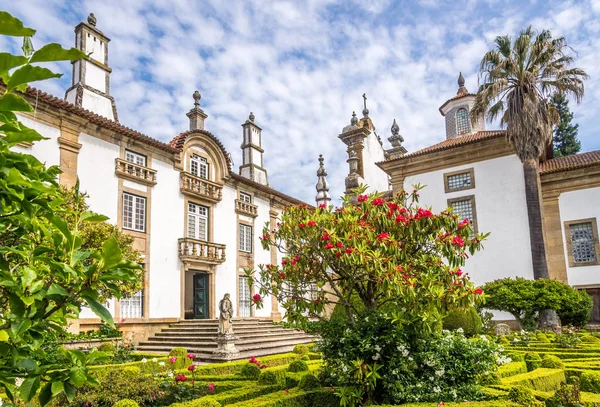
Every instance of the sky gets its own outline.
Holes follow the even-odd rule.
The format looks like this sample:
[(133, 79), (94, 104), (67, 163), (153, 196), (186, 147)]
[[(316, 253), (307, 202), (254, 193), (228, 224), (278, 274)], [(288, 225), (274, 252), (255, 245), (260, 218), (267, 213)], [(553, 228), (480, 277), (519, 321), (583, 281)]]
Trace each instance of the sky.
[[(457, 77), (461, 70), (471, 93), (477, 91), (479, 62), (497, 35), (514, 35), (531, 23), (535, 29), (550, 29), (554, 36), (565, 36), (577, 57), (575, 65), (589, 73), (583, 103), (570, 102), (583, 151), (600, 150), (598, 107), (600, 100), (600, 0), (562, 1), (546, 0), (463, 0), (447, 1), (425, 0), (308, 0), (304, 1), (136, 0), (0, 0), (0, 8), (9, 12), (37, 31), (32, 43), (36, 49), (49, 42), (57, 42), (66, 47), (74, 46), (74, 27), (93, 11), (97, 19), (97, 26), (109, 39), (109, 64), (111, 68), (111, 95), (115, 97), (120, 123), (165, 142), (189, 128), (186, 114), (193, 106), (192, 92), (201, 91), (201, 107), (209, 116), (204, 127), (216, 135), (233, 157), (235, 170), (241, 163), (242, 124), (252, 110), (262, 131), (265, 164), (271, 187), (313, 204), (319, 153), (324, 155), (332, 197), (342, 196), (348, 169), (346, 147), (337, 137), (350, 122), (352, 111), (362, 112), (362, 93), (367, 93), (370, 115), (387, 149), (392, 122), (396, 118), (409, 153), (445, 139), (444, 120), (437, 108), (457, 92)], [(62, 79), (32, 84), (61, 98), (71, 83), (71, 66), (66, 63), (50, 67), (65, 74)], [(14, 39), (0, 38), (0, 49), (17, 50), (20, 46)], [(487, 129), (499, 128), (492, 122)]]

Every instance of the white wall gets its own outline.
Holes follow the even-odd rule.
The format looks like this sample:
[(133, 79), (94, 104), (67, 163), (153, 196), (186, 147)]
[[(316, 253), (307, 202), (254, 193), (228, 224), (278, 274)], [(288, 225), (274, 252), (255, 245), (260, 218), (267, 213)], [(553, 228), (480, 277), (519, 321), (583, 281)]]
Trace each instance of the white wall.
[(588, 266), (569, 267), (567, 241), (567, 231), (564, 226), (564, 222), (591, 218), (595, 218), (600, 222), (600, 207), (597, 202), (600, 202), (600, 188), (591, 188), (587, 189), (562, 193), (559, 197), (559, 205), (565, 255), (565, 259), (569, 284), (576, 286), (583, 285), (600, 285), (600, 265)]
[(102, 92), (106, 92), (106, 71), (99, 67), (87, 61), (85, 67), (85, 83), (89, 86), (98, 90)]
[(32, 146), (28, 147), (15, 146), (12, 150), (18, 152), (30, 154), (37, 158), (40, 162), (45, 163), (47, 167), (60, 164), (60, 151), (58, 141), (57, 141), (60, 136), (60, 129), (46, 125), (36, 121), (31, 120), (30, 118), (18, 115), (18, 119), (26, 126), (35, 130), (48, 139), (36, 142)]
[(179, 189), (179, 172), (175, 171), (172, 164), (153, 159), (151, 167), (157, 170), (157, 183), (152, 189), (152, 205), (150, 217), (150, 263), (149, 282), (149, 310), (148, 317), (153, 318), (178, 318), (181, 314), (181, 266), (178, 256), (178, 239), (184, 237), (184, 199)]
[(114, 118), (111, 101), (107, 98), (90, 91), (84, 88), (83, 90), (82, 105), (83, 108), (91, 111), (111, 120), (114, 120)]
[[(408, 177), (403, 186), (410, 191), (413, 184), (421, 183), (427, 186), (420, 193), (420, 205), (431, 206), (434, 212), (439, 212), (447, 208), (447, 199), (465, 196), (474, 195), (479, 233), (491, 232), (490, 236), (483, 243), (484, 249), (468, 259), (463, 270), (470, 274), (472, 281), (478, 285), (497, 279), (520, 276), (527, 278), (533, 278), (532, 264), (522, 165), (516, 155), (494, 159)], [(443, 174), (473, 167), (476, 188), (445, 194)]]
[(234, 309), (234, 315), (238, 315), (237, 302), (237, 271), (236, 267), (238, 250), (237, 233), (237, 219), (235, 209), (235, 199), (237, 199), (237, 190), (228, 186), (224, 186), (223, 191), (222, 200), (213, 206), (214, 236), (213, 243), (226, 244), (226, 262), (217, 266), (216, 269), (215, 299), (217, 304), (211, 304), (211, 307), (215, 307), (215, 317), (219, 317), (218, 304), (219, 302), (227, 292), (231, 295), (232, 302)]
[(85, 53), (91, 53), (90, 57), (99, 62), (103, 63), (105, 62), (104, 47), (105, 43), (98, 38), (92, 33), (86, 33), (86, 48)]
[[(254, 204), (258, 206), (258, 215), (255, 219), (254, 224), (254, 233), (253, 240), (254, 256), (255, 270), (257, 270), (259, 264), (271, 264), (270, 249), (264, 250), (260, 241), (260, 237), (262, 236), (262, 230), (266, 222), (270, 222), (270, 202), (267, 200), (261, 199), (255, 196), (254, 199)], [(268, 296), (263, 299), (263, 309), (255, 309), (255, 316), (266, 317), (270, 317), (271, 313), (271, 296)]]
[(374, 163), (385, 160), (384, 151), (374, 132), (371, 132), (364, 142), (364, 148), (362, 152), (363, 158), (363, 170), (364, 180), (363, 182), (369, 186), (368, 192), (372, 192), (376, 191), (383, 192), (390, 189), (388, 179), (388, 175)]

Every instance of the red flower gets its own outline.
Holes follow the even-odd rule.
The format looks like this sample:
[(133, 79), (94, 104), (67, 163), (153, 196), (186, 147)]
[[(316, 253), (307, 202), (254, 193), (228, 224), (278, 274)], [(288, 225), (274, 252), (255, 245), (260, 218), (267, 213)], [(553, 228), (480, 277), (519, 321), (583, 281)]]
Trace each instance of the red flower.
[(352, 254), (354, 249), (350, 247), (351, 248), (347, 248), (345, 251), (346, 254)]
[(253, 296), (253, 300), (255, 303), (259, 303), (261, 301), (261, 297), (260, 294), (256, 294)]
[(326, 241), (330, 239), (330, 235), (327, 233), (325, 233), (321, 238), (321, 240)]
[(375, 198), (372, 202), (373, 205), (376, 206), (383, 206), (381, 205), (385, 204), (385, 200), (382, 198)]
[(207, 390), (211, 392), (215, 390), (215, 384), (213, 383), (209, 383), (207, 387)]
[(430, 210), (422, 208), (419, 208), (417, 211), (416, 219), (418, 219), (429, 218), (429, 217), (433, 216), (433, 214)]
[(465, 243), (464, 241), (461, 237), (457, 236), (452, 240), (452, 245), (456, 246), (463, 247)]
[(340, 252), (336, 252), (335, 255), (335, 256), (339, 258), (340, 256), (341, 258), (341, 253)]
[(333, 243), (330, 242), (325, 245), (325, 249), (330, 249), (334, 248), (334, 247)]
[(308, 222), (308, 226), (311, 227), (316, 225), (316, 222), (311, 220), (311, 221)]
[(262, 239), (263, 240), (268, 240), (270, 238), (268, 234), (263, 234)]
[(290, 390), (286, 389), (284, 391), (286, 394), (290, 392), (288, 391)]
[(178, 382), (185, 382), (187, 379), (187, 377), (182, 373), (175, 376), (175, 381)]
[(404, 223), (406, 222), (406, 218), (402, 215), (397, 215), (395, 219), (396, 224), (397, 223), (401, 223), (400, 222)]
[(470, 224), (470, 220), (469, 219), (465, 219), (458, 224), (459, 229), (460, 229)]
[(397, 210), (399, 208), (397, 204), (393, 202), (388, 202), (390, 203), (387, 203), (388, 208), (391, 210)]
[(170, 363), (175, 363), (177, 359), (176, 357), (172, 357), (169, 359)]
[(483, 294), (483, 292), (481, 288), (476, 288), (474, 291), (475, 294), (479, 295)]
[(305, 228), (307, 226), (303, 223), (299, 223), (298, 227), (301, 229)]
[(187, 354), (187, 358), (192, 359), (196, 358), (195, 357), (195, 354), (189, 353)]
[(196, 367), (195, 365), (191, 365), (188, 367), (188, 371), (194, 371)]
[(389, 234), (384, 232), (379, 235), (378, 234), (378, 239), (381, 241), (388, 238), (389, 236)]
[(324, 209), (328, 208), (326, 207), (328, 206), (324, 203), (323, 203), (319, 205), (319, 208)]
[(463, 273), (461, 269), (460, 268), (456, 270), (455, 274), (460, 277)]
[(283, 273), (279, 273), (279, 277), (282, 279), (286, 278), (285, 277), (285, 274)]
[(291, 263), (292, 266), (294, 266), (298, 263), (297, 262), (294, 258)]
[(360, 197), (359, 195), (357, 199), (358, 201), (359, 202), (366, 202), (368, 200), (368, 196), (366, 195), (360, 195)]
[(285, 260), (282, 260), (282, 264), (283, 266), (287, 265), (287, 260), (283, 259)]
[(343, 244), (340, 242), (338, 242), (337, 241), (336, 246), (339, 248), (343, 247)]

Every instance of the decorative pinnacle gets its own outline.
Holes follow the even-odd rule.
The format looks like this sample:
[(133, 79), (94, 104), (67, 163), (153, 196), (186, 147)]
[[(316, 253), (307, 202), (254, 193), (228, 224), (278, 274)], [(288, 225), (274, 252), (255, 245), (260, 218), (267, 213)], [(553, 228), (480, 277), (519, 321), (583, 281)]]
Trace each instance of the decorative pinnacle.
[(369, 111), (367, 107), (367, 100), (366, 93), (363, 93), (362, 98), (363, 96), (364, 102), (364, 108), (362, 112), (364, 117), (368, 117)]
[(399, 131), (399, 127), (395, 119), (394, 119), (393, 123), (391, 127), (391, 131), (392, 135), (388, 138), (388, 140), (391, 144), (393, 148), (397, 148), (402, 147), (401, 143), (405, 140), (403, 138), (400, 134)]
[(95, 27), (97, 22), (97, 20), (93, 13), (90, 13), (87, 19), (87, 20), (90, 25)]
[(357, 119), (355, 111), (353, 111), (351, 121), (351, 125), (353, 126), (357, 125), (358, 121), (358, 119)]
[(391, 129), (392, 135), (396, 135), (399, 134), (399, 127), (395, 119), (394, 119), (393, 123), (391, 127)]
[(194, 104), (195, 108), (199, 108), (199, 103), (201, 98), (201, 94), (196, 90), (193, 94)]
[(464, 86), (465, 84), (465, 79), (461, 72), (459, 73), (458, 82), (459, 88), (457, 94), (457, 95), (465, 93), (468, 93), (468, 91), (466, 87)]
[(249, 119), (251, 122), (254, 122), (255, 117), (253, 113), (254, 112), (250, 112)]
[(326, 170), (324, 166), (324, 159), (322, 154), (320, 154), (318, 159), (319, 163), (319, 168), (317, 171), (318, 180), (316, 185), (317, 195), (315, 198), (317, 204), (319, 205), (323, 204), (327, 205), (331, 200), (329, 193), (329, 185), (326, 178), (327, 174)]

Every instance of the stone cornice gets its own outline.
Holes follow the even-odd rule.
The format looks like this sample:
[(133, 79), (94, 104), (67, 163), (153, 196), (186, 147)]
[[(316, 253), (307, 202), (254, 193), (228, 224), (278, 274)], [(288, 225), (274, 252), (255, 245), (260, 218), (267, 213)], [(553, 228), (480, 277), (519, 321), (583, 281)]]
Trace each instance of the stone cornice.
[(600, 166), (590, 166), (590, 167), (545, 174), (540, 175), (543, 199), (551, 199), (558, 196), (562, 193), (591, 188), (600, 187)]

